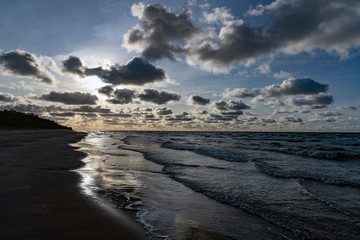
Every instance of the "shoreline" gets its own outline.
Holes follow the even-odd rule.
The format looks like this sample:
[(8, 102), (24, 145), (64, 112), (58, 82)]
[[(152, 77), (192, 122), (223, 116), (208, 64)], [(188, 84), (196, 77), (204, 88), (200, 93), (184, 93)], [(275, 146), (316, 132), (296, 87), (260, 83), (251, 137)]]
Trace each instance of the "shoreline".
[(75, 151), (76, 147), (72, 147), (68, 144), (78, 142), (85, 137), (86, 133), (64, 130), (0, 130), (0, 211), (2, 215), (0, 222), (0, 233), (2, 239), (16, 239), (20, 238), (37, 239), (97, 239), (101, 238), (140, 239), (147, 239), (144, 229), (133, 221), (129, 216), (119, 211), (115, 213), (81, 194), (79, 184), (81, 179), (79, 174), (74, 171), (85, 164), (81, 161), (87, 154), (79, 151)]

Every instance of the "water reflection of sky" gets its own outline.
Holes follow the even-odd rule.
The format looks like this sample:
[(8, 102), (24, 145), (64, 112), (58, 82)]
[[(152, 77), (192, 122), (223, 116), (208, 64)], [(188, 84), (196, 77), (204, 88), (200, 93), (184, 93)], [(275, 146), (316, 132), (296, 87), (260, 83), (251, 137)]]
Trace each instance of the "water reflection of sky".
[[(85, 152), (89, 155), (82, 160), (85, 164), (82, 168), (75, 171), (81, 175), (81, 180), (80, 185), (82, 192), (86, 195), (97, 199), (112, 196), (122, 196), (135, 195), (138, 188), (143, 185), (136, 175), (121, 167), (121, 164), (107, 164), (107, 160), (111, 157), (105, 152), (117, 151), (117, 144), (114, 144), (114, 140), (110, 139), (106, 135), (101, 136), (90, 133), (84, 141), (78, 144), (80, 150)], [(111, 156), (112, 160), (115, 158), (116, 162), (122, 161), (125, 156)]]

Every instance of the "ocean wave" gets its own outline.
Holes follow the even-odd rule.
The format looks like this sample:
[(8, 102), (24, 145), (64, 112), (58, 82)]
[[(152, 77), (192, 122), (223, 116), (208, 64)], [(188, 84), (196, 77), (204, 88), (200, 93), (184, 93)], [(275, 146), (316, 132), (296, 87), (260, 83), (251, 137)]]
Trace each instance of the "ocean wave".
[(173, 143), (168, 141), (169, 142), (162, 143), (160, 147), (165, 148), (176, 150), (182, 150), (191, 151), (197, 154), (214, 158), (231, 162), (246, 162), (250, 160), (240, 152), (236, 152), (229, 150), (214, 149), (214, 148), (200, 146), (200, 147), (195, 146), (194, 144), (190, 145), (177, 143)]
[(346, 179), (346, 176), (342, 178), (333, 176), (325, 176), (325, 175), (321, 173), (315, 174), (317, 173), (302, 172), (295, 170), (285, 170), (281, 168), (275, 166), (271, 166), (271, 165), (265, 162), (256, 161), (255, 163), (258, 168), (263, 172), (268, 175), (281, 178), (297, 178), (322, 182), (328, 184), (342, 186), (349, 186), (353, 187), (358, 188), (360, 187), (360, 180), (350, 181)]

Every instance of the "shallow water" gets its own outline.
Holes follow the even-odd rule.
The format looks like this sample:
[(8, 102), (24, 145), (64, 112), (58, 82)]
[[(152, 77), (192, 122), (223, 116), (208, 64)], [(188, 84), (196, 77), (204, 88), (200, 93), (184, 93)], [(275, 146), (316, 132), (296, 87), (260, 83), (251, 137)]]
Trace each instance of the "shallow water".
[(145, 227), (150, 238), (179, 239), (295, 239), (299, 238), (322, 239), (360, 239), (360, 156), (360, 134), (343, 133), (202, 133), (180, 132), (91, 132), (81, 145), (82, 150), (90, 154), (83, 160), (87, 163), (79, 172), (83, 178), (82, 187), (85, 194), (113, 207), (136, 212), (136, 220)]

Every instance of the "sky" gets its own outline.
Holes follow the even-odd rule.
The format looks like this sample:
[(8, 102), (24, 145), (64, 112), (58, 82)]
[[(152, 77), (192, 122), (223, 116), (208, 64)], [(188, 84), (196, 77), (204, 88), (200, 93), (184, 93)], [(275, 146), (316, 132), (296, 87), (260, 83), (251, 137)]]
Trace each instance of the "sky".
[(223, 1), (205, 0), (141, 2), (120, 0), (52, 0), (0, 0), (0, 110), (10, 109), (33, 113), (79, 130), (129, 130), (230, 131), (337, 131), (360, 132), (360, 2), (356, 0), (229, 0)]

